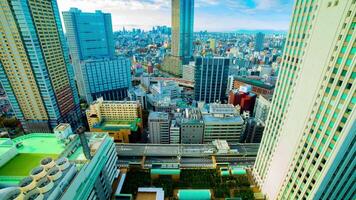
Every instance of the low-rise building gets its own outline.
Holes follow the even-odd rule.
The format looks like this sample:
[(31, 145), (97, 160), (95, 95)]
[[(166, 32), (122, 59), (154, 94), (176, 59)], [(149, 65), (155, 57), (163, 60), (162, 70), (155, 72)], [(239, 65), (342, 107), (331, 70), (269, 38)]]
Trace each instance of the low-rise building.
[(115, 142), (134, 142), (138, 140), (143, 130), (142, 123), (142, 111), (141, 104), (137, 101), (104, 101), (101, 97), (91, 104), (89, 108), (86, 112), (86, 114), (90, 130), (94, 132), (100, 132), (109, 133), (110, 136), (114, 138)]
[(150, 112), (148, 119), (149, 129), (149, 138), (151, 143), (158, 144), (169, 144), (170, 140), (170, 121), (168, 113), (164, 112)]
[(254, 112), (255, 119), (256, 118), (262, 121), (262, 122), (266, 122), (267, 117), (271, 106), (271, 98), (266, 97), (262, 95), (259, 95), (256, 100)]
[(176, 120), (172, 120), (171, 122), (170, 131), (170, 144), (179, 144), (180, 142), (180, 127), (177, 122)]
[(241, 116), (237, 108), (230, 104), (215, 104), (217, 103), (212, 104), (203, 106), (202, 111), (203, 109), (204, 132), (203, 143), (209, 143), (215, 140), (226, 140), (227, 142), (236, 143), (240, 141), (240, 138), (243, 132), (244, 126), (244, 121)]
[(0, 191), (0, 199), (6, 200), (11, 199), (33, 199), (64, 200), (71, 199), (75, 200), (88, 199), (92, 199), (105, 200), (111, 197), (113, 180), (118, 176), (116, 147), (112, 139), (107, 134), (95, 133), (87, 133), (73, 134), (69, 125), (61, 124), (55, 130), (58, 134), (46, 133), (35, 133), (29, 134), (13, 139), (9, 139), (5, 138), (0, 140), (0, 184), (2, 188)]

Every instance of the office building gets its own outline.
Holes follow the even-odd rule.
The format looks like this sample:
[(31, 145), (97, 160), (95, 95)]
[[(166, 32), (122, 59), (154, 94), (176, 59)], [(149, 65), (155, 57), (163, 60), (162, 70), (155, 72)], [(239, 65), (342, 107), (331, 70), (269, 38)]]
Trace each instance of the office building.
[(62, 12), (67, 34), (68, 42), (72, 59), (85, 60), (91, 58), (114, 57), (114, 49), (113, 34), (111, 17), (111, 13), (104, 13), (100, 11), (96, 11), (93, 13), (89, 13), (83, 12), (76, 8), (72, 8), (68, 11)]
[(183, 65), (183, 76), (182, 74), (183, 79), (189, 81), (194, 82), (195, 65), (195, 62), (189, 62), (189, 64), (187, 65)]
[(244, 121), (240, 115), (238, 111), (233, 105), (229, 104), (218, 104), (212, 103), (214, 104), (206, 105), (204, 109), (208, 106), (207, 110), (203, 112), (204, 130), (203, 143), (207, 143), (211, 142), (215, 140), (226, 140), (227, 142), (236, 143), (240, 142), (240, 138), (242, 135), (244, 128)]
[(356, 163), (354, 154), (356, 134), (355, 91), (356, 87), (355, 56), (355, 23), (356, 1), (322, 1), (295, 1), (292, 19), (276, 89), (269, 114), (266, 123), (266, 127), (253, 172), (255, 180), (268, 199), (355, 199), (355, 175), (354, 170)]
[(172, 0), (172, 28), (171, 51), (171, 55), (164, 56), (163, 63), (161, 69), (166, 72), (178, 77), (182, 77), (182, 68), (184, 64), (188, 64), (192, 58), (193, 54), (193, 43), (194, 21), (194, 0)]
[(170, 144), (179, 144), (180, 142), (180, 127), (177, 122), (176, 120), (172, 120), (171, 122), (170, 131)]
[(170, 121), (168, 113), (164, 112), (150, 112), (148, 119), (149, 131), (149, 138), (151, 143), (158, 144), (169, 144), (170, 140)]
[(265, 125), (262, 121), (256, 118), (251, 117), (246, 120), (245, 130), (244, 133), (242, 138), (241, 136), (241, 142), (244, 143), (260, 143), (261, 141)]
[(220, 57), (197, 57), (195, 63), (195, 101), (203, 101), (207, 103), (216, 102), (218, 101), (222, 102), (226, 100), (226, 93), (230, 60), (231, 59)]
[(254, 117), (257, 119), (261, 120), (262, 122), (266, 122), (268, 114), (269, 111), (271, 106), (271, 102), (270, 98), (267, 97), (262, 95), (259, 95), (256, 100), (254, 111)]
[(263, 33), (259, 32), (255, 35), (255, 51), (262, 51), (264, 48), (264, 39), (265, 35)]
[(92, 132), (98, 132), (109, 133), (110, 136), (113, 137), (115, 142), (125, 142), (123, 143), (135, 142), (140, 139), (143, 130), (142, 123), (142, 111), (141, 104), (137, 101), (106, 101), (102, 99), (104, 98), (99, 98), (91, 104), (89, 108), (86, 112), (87, 119), (89, 127)]
[(183, 112), (181, 120), (180, 118), (181, 134), (181, 143), (184, 144), (201, 144), (203, 143), (204, 129), (204, 124), (200, 110), (196, 108), (188, 108), (190, 109), (185, 109)]
[(100, 97), (102, 97), (106, 100), (121, 100), (127, 96), (127, 91), (131, 85), (131, 62), (129, 59), (122, 57), (116, 57), (115, 52), (111, 18), (111, 14), (98, 11), (91, 13), (86, 13), (76, 8), (72, 8), (68, 11), (63, 12), (63, 17), (66, 28), (69, 47), (73, 65), (74, 65), (75, 75), (80, 96), (88, 102), (90, 103)]
[(249, 78), (242, 77), (238, 76), (240, 77), (235, 77), (233, 83), (233, 87), (234, 89), (238, 89), (242, 86), (248, 85), (252, 86), (252, 92), (256, 94), (257, 95), (265, 95), (270, 96), (268, 95), (273, 95), (274, 90), (275, 86), (270, 84), (268, 84), (260, 80), (253, 79)]
[(19, 137), (11, 140), (6, 138), (0, 141), (0, 147), (2, 150), (0, 156), (2, 161), (0, 164), (0, 183), (3, 187), (0, 190), (0, 199), (46, 199), (50, 200), (85, 199), (94, 199), (103, 200), (110, 199), (112, 191), (112, 185), (114, 181), (118, 176), (117, 161), (118, 160), (115, 146), (112, 139), (105, 134), (89, 133), (73, 134), (71, 127), (67, 124), (61, 124), (53, 130), (58, 134), (44, 133), (34, 133)]
[(247, 85), (243, 86), (240, 86), (239, 90), (233, 89), (235, 90), (230, 91), (228, 99), (228, 103), (234, 105), (234, 106), (239, 105), (240, 107), (240, 113), (247, 111), (252, 114), (255, 106), (256, 98), (256, 94), (252, 93), (251, 90), (251, 86)]
[(101, 97), (102, 97), (106, 100), (121, 100), (128, 96), (128, 90), (131, 86), (131, 72), (130, 70), (131, 62), (128, 58), (120, 57), (116, 57), (114, 58), (107, 58), (90, 60), (86, 60), (82, 61), (80, 65), (80, 69), (81, 73), (77, 74), (83, 82), (82, 94), (87, 101), (89, 103)]
[(73, 77), (74, 73), (72, 67), (69, 62), (69, 58), (58, 10), (57, 2), (55, 0), (47, 1), (19, 1), (11, 0), (9, 1), (1, 1), (0, 18), (0, 23), (1, 37), (0, 42), (1, 48), (0, 79), (17, 118), (21, 121), (23, 128), (28, 132), (51, 132), (54, 127), (62, 122), (69, 122), (74, 128), (78, 125), (80, 117), (79, 100), (78, 94)]
[(172, 0), (172, 43), (171, 47), (172, 51), (172, 56), (182, 58), (184, 64), (188, 64), (188, 63), (191, 58), (193, 54), (193, 43), (194, 21), (194, 0)]

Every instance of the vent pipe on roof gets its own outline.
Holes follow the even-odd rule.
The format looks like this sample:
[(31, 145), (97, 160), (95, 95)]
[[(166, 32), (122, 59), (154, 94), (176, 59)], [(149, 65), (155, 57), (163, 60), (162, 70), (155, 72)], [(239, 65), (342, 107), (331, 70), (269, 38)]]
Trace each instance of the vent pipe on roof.
[(83, 150), (83, 152), (85, 156), (89, 161), (90, 159), (91, 161), (92, 157), (90, 153), (90, 150), (87, 139), (86, 140), (85, 132), (85, 128), (82, 126), (81, 126), (75, 131), (79, 136), (80, 140)]

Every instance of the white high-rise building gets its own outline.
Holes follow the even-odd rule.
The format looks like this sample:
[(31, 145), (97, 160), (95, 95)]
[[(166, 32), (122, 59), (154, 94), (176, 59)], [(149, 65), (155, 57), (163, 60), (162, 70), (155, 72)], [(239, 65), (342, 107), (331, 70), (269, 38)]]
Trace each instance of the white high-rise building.
[(253, 171), (255, 180), (268, 199), (355, 199), (355, 172), (356, 111), (355, 107), (356, 101), (356, 82), (355, 53), (356, 0), (341, 1), (337, 0), (296, 0), (294, 6), (292, 20), (277, 84), (262, 141)]

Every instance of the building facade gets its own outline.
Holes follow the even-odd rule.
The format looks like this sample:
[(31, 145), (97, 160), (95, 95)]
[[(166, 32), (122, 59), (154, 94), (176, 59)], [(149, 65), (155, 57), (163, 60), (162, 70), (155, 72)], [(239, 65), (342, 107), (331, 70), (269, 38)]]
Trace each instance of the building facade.
[[(20, 167), (22, 170), (15, 170), (12, 175), (1, 173), (0, 183), (3, 187), (0, 191), (0, 199), (38, 199), (59, 200), (74, 199), (72, 200), (89, 199), (107, 200), (111, 198), (112, 189), (112, 185), (114, 181), (118, 176), (117, 162), (118, 158), (113, 140), (107, 135), (95, 133), (85, 133), (86, 144), (83, 144), (77, 134), (73, 134), (69, 125), (61, 124), (53, 130), (67, 133), (58, 138), (61, 133), (56, 134), (44, 133), (37, 133), (29, 134), (13, 139), (1, 140), (0, 145), (2, 151), (0, 155), (2, 161), (0, 165), (0, 168), (6, 168), (14, 165), (13, 161), (19, 165), (24, 164), (24, 159), (29, 160), (27, 164)], [(18, 143), (23, 144), (21, 149), (15, 148)], [(88, 155), (83, 150), (85, 145), (88, 147)]]
[(204, 130), (203, 143), (209, 143), (215, 140), (226, 140), (227, 142), (236, 143), (240, 142), (240, 138), (242, 137), (244, 130), (244, 121), (240, 115), (238, 108), (233, 106), (232, 104), (222, 104), (212, 103), (205, 107), (206, 110), (203, 110), (202, 115), (203, 120), (204, 124)]
[(356, 114), (355, 105), (356, 101), (355, 90), (356, 81), (355, 62), (355, 25), (356, 1), (323, 1), (295, 1), (292, 20), (284, 54), (276, 90), (266, 123), (266, 127), (253, 172), (255, 180), (269, 199), (355, 199), (354, 170), (356, 163), (354, 154), (356, 135)]
[(101, 97), (102, 97), (106, 100), (121, 100), (128, 96), (128, 90), (131, 86), (131, 72), (130, 70), (131, 62), (129, 59), (122, 57), (115, 57), (111, 59), (109, 58), (82, 61), (80, 65), (81, 73), (76, 76), (83, 76), (79, 79), (83, 80), (83, 86), (82, 91), (86, 98), (87, 102), (91, 102)]
[(69, 122), (74, 128), (78, 125), (80, 117), (79, 100), (78, 93), (75, 85), (73, 69), (69, 62), (68, 50), (66, 45), (59, 14), (57, 3), (55, 0), (47, 1), (12, 1), (1, 1), (0, 18), (0, 32), (1, 36), (0, 43), (1, 47), (0, 70), (0, 79), (15, 113), (17, 118), (21, 121), (25, 131), (32, 132), (40, 131), (49, 132), (58, 124), (62, 122)]
[(149, 138), (151, 143), (158, 144), (169, 144), (170, 142), (170, 121), (168, 113), (164, 112), (150, 112), (148, 119), (149, 131)]
[(266, 97), (262, 95), (259, 95), (256, 100), (254, 111), (254, 117), (262, 121), (262, 122), (266, 122), (269, 110), (270, 110), (271, 104), (271, 100)]
[(231, 59), (220, 57), (197, 57), (195, 63), (195, 101), (203, 101), (209, 103), (218, 101), (222, 102), (226, 100), (226, 93), (230, 60)]
[(262, 33), (260, 32), (256, 34), (255, 37), (255, 51), (262, 51), (264, 47), (264, 39), (265, 35)]
[(187, 63), (193, 54), (193, 42), (194, 20), (194, 0), (172, 0), (172, 49), (172, 56), (179, 57), (183, 59), (183, 63)]
[(73, 66), (74, 64), (75, 76), (80, 96), (89, 103), (102, 96), (106, 100), (121, 100), (127, 96), (127, 91), (131, 84), (131, 73), (130, 69), (131, 65), (131, 61), (127, 58), (115, 56), (113, 34), (111, 18), (111, 14), (98, 11), (91, 13), (86, 13), (76, 8), (72, 8), (68, 11), (63, 12), (63, 17), (67, 33), (67, 40), (69, 45)]
[(115, 142), (125, 142), (123, 143), (135, 142), (140, 139), (141, 134), (143, 130), (142, 123), (142, 111), (141, 104), (137, 101), (104, 101), (103, 98), (99, 98), (91, 104), (89, 108), (86, 112), (86, 115), (90, 130), (93, 132), (107, 132), (110, 136), (114, 138)]

